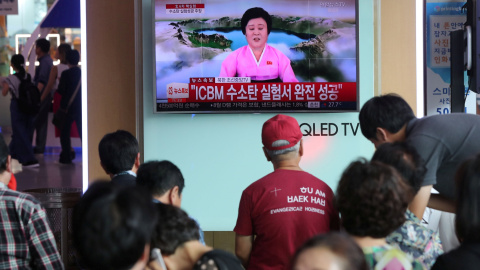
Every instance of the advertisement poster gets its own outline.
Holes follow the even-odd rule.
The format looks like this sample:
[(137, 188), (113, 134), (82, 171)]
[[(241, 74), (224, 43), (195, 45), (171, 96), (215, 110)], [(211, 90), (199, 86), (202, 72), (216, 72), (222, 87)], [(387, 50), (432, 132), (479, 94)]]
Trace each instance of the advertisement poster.
[[(426, 48), (426, 52), (425, 95), (426, 111), (425, 115), (446, 114), (450, 113), (451, 108), (450, 99), (451, 94), (450, 91), (451, 76), (450, 61), (450, 32), (458, 30), (462, 30), (466, 21), (466, 12), (462, 8), (466, 2), (462, 1), (427, 1), (426, 6), (426, 28), (425, 34), (426, 40), (425, 44)], [(466, 107), (466, 112), (471, 113), (475, 113), (475, 93), (470, 92), (466, 92), (467, 96)], [(468, 80), (465, 73), (465, 86), (468, 90)]]
[[(156, 112), (261, 112), (299, 111), (310, 112), (333, 111), (358, 111), (358, 83), (357, 0), (330, 1), (314, 1), (307, 0), (285, 1), (264, 0), (252, 2), (247, 0), (227, 1), (210, 0), (200, 1), (177, 1), (155, 0), (155, 67), (156, 75), (155, 90)], [(247, 10), (254, 7), (260, 7), (270, 15), (272, 23), (268, 34), (255, 33), (255, 41), (249, 40), (246, 27), (242, 30), (241, 18)], [(253, 42), (263, 42), (263, 53), (257, 57), (250, 48)], [(226, 59), (231, 54), (236, 56)]]

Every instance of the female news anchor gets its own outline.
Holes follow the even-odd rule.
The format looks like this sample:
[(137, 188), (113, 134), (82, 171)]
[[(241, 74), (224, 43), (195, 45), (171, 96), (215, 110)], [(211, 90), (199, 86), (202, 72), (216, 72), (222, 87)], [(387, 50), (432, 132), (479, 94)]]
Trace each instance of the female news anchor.
[(290, 64), (290, 60), (280, 51), (266, 44), (272, 27), (272, 20), (268, 12), (258, 6), (247, 10), (243, 15), (241, 21), (241, 25), (242, 31), (247, 40), (248, 45), (240, 48), (231, 53), (223, 62), (221, 68), (220, 77), (250, 77), (253, 82), (298, 82)]

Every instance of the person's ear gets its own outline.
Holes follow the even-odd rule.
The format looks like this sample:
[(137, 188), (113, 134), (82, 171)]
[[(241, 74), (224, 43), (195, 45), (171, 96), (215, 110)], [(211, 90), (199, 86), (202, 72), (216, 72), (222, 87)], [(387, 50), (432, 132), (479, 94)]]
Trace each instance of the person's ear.
[(181, 205), (181, 196), (179, 193), (179, 188), (178, 186), (174, 186), (169, 192), (169, 204), (173, 205), (177, 207), (180, 207)]
[(272, 161), (271, 160), (271, 158), (268, 153), (265, 147), (262, 147), (264, 154), (268, 162)]
[(381, 143), (386, 142), (388, 141), (388, 137), (389, 133), (386, 129), (378, 127), (376, 129), (376, 140)]
[(9, 155), (7, 156), (6, 167), (6, 171), (10, 173), (12, 173), (12, 167), (11, 156)]
[(300, 142), (299, 151), (299, 155), (300, 157), (303, 156), (303, 139), (301, 139)]
[(135, 159), (135, 161), (134, 165), (137, 170), (140, 166), (140, 153), (138, 153)]

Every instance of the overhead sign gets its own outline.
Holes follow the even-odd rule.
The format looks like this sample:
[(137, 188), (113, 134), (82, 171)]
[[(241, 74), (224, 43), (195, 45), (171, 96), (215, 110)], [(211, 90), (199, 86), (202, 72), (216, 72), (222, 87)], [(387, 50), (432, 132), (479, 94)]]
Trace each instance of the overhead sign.
[(0, 0), (0, 15), (7, 15), (18, 14), (18, 0)]

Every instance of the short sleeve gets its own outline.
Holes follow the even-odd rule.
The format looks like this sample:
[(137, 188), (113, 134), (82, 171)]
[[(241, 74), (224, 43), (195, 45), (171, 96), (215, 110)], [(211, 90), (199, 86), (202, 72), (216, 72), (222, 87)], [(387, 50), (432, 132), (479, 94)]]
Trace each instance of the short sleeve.
[(436, 175), (438, 167), (441, 162), (441, 157), (445, 156), (445, 152), (448, 151), (442, 142), (424, 135), (418, 135), (408, 139), (408, 143), (415, 147), (419, 155), (424, 159), (427, 170), (426, 174), (423, 181), (422, 186), (433, 185), (437, 183)]
[(244, 235), (253, 235), (253, 228), (251, 216), (252, 212), (252, 202), (250, 194), (248, 194), (246, 190), (242, 193), (242, 195), (239, 206), (237, 222), (235, 227), (234, 230), (237, 234)]
[(38, 83), (42, 83), (42, 84), (46, 85), (49, 79), (51, 68), (50, 66), (45, 66), (39, 71), (38, 78)]

